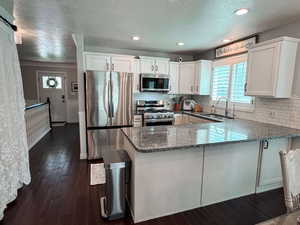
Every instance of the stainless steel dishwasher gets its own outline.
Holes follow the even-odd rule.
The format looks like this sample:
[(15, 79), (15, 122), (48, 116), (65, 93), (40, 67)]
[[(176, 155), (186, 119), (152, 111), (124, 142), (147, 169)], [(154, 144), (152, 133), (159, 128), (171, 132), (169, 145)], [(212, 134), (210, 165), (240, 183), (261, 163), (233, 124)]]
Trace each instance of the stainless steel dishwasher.
[(106, 176), (105, 192), (105, 196), (100, 198), (101, 208), (101, 216), (110, 220), (124, 218), (127, 214), (126, 204), (126, 200), (129, 199), (128, 195), (129, 191), (130, 171), (130, 159), (126, 151), (122, 150), (108, 150), (103, 152), (103, 157)]

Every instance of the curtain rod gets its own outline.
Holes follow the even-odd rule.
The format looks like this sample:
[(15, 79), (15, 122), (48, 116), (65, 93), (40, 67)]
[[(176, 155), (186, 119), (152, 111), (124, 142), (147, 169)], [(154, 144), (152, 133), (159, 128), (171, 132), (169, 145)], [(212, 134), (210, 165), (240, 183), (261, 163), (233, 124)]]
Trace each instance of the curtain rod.
[(12, 24), (6, 19), (4, 17), (0, 15), (0, 19), (14, 31), (16, 32), (17, 30), (17, 26), (13, 24)]

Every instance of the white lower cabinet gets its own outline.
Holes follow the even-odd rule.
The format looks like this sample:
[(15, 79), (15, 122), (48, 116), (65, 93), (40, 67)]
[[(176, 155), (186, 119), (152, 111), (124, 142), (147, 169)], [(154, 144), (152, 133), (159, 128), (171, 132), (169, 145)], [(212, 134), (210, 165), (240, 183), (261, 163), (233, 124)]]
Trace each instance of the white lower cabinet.
[(262, 192), (278, 188), (282, 186), (282, 176), (279, 153), (281, 150), (285, 150), (289, 148), (289, 138), (279, 138), (277, 139), (272, 139), (266, 140), (261, 142), (260, 149), (259, 165), (256, 192)]
[(204, 148), (204, 157), (202, 195), (202, 199), (201, 203), (203, 206), (212, 204), (218, 202), (220, 202), (239, 197), (253, 193), (255, 193), (255, 189), (259, 149), (259, 144), (258, 140), (253, 142), (248, 142), (229, 144), (223, 144), (211, 145)]

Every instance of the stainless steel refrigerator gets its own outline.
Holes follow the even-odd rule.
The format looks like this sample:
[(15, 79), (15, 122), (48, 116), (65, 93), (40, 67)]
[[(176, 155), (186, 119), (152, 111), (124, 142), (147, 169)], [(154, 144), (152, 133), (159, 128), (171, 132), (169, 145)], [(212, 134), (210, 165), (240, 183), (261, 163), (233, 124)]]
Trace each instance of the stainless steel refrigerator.
[[(103, 145), (103, 141), (108, 141), (106, 135), (98, 129), (116, 128), (132, 126), (133, 117), (132, 90), (133, 74), (129, 73), (121, 72), (90, 71), (89, 71), (85, 72), (85, 91), (86, 113), (87, 140), (88, 148), (88, 159), (97, 159), (102, 158)], [(108, 140), (112, 142), (117, 142), (117, 140)]]

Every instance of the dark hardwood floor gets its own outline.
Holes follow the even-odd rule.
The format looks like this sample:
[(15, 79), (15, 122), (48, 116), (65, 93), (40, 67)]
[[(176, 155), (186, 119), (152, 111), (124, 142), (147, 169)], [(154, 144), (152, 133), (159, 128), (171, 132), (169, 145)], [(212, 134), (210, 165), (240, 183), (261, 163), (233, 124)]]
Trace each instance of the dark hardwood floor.
[[(16, 201), (10, 204), (5, 213), (4, 219), (0, 224), (3, 225), (98, 225), (102, 224), (121, 225), (133, 224), (130, 218), (127, 219), (108, 222), (100, 218), (99, 196), (103, 195), (103, 186), (89, 186), (89, 179), (88, 166), (87, 162), (83, 160), (79, 161), (79, 134), (77, 125), (68, 125), (64, 127), (56, 127), (30, 151), (30, 160), (32, 179), (31, 184), (19, 191), (19, 195)], [(257, 195), (252, 195), (173, 215), (141, 223), (143, 225), (251, 225), (284, 214), (286, 210), (284, 206), (283, 192), (281, 188), (273, 191), (268, 192)]]

